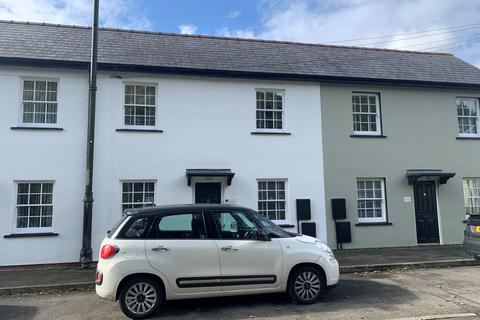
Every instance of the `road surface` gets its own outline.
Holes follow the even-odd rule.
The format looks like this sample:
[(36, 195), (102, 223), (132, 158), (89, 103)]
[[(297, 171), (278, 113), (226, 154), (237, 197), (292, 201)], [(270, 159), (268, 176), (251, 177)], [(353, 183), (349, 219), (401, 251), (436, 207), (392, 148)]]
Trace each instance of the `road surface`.
[[(342, 275), (341, 284), (323, 297), (319, 303), (307, 306), (293, 304), (282, 294), (195, 300), (170, 302), (153, 318), (168, 320), (204, 320), (278, 319), (287, 320), (294, 319), (302, 320), (341, 319), (371, 319), (376, 320), (403, 319), (436, 319), (480, 320), (475, 314), (480, 314), (480, 267), (457, 267), (459, 268), (403, 270), (375, 273)], [(116, 303), (100, 300), (92, 290), (59, 294), (6, 296), (0, 298), (0, 319), (125, 319)]]

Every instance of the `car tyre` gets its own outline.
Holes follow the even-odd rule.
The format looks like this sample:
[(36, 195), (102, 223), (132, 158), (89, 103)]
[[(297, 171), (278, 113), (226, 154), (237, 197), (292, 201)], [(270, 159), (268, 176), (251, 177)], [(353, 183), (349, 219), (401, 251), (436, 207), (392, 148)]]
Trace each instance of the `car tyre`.
[(148, 277), (137, 277), (129, 280), (122, 286), (119, 295), (119, 304), (122, 311), (126, 316), (132, 319), (143, 319), (147, 318), (156, 312), (157, 312), (163, 303), (164, 291), (157, 281)]
[(295, 270), (290, 276), (288, 283), (288, 293), (292, 300), (300, 304), (312, 304), (318, 301), (325, 289), (325, 285), (323, 275), (317, 268), (311, 267), (305, 266), (307, 267), (301, 267)]

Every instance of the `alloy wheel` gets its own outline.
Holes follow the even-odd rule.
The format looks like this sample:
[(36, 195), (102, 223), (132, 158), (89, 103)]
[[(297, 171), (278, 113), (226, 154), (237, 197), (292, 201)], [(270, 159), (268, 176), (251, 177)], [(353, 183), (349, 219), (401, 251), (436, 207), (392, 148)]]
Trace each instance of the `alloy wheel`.
[(154, 307), (157, 301), (157, 294), (153, 286), (148, 283), (144, 282), (140, 282), (134, 284), (130, 286), (126, 293), (125, 298), (125, 303), (127, 307), (132, 313), (140, 315), (147, 313)]
[(315, 273), (308, 271), (300, 273), (297, 277), (295, 281), (295, 292), (300, 299), (304, 300), (310, 300), (314, 298), (321, 293), (321, 283), (319, 277)]

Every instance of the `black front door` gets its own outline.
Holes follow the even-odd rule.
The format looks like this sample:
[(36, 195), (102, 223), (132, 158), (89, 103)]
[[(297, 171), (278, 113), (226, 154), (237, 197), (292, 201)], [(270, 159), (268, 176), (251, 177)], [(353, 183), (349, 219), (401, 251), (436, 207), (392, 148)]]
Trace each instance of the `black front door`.
[(426, 181), (424, 182), (418, 182), (414, 184), (414, 196), (416, 220), (417, 242), (420, 243), (439, 243), (439, 235), (438, 220), (436, 198), (436, 189), (435, 182), (431, 181)]
[(221, 203), (221, 183), (195, 183), (195, 203)]

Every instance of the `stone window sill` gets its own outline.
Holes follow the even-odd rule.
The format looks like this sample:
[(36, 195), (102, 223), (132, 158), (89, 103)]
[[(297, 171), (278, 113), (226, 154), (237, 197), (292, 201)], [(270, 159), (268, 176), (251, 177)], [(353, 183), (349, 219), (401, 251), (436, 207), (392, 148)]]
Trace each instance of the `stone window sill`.
[(158, 129), (142, 129), (124, 128), (119, 128), (115, 130), (118, 132), (140, 132), (157, 133), (162, 133), (165, 131)]
[(287, 224), (278, 224), (277, 226), (281, 227), (282, 228), (295, 228), (295, 225)]
[(386, 222), (373, 222), (369, 223), (358, 223), (354, 225), (356, 226), (387, 226), (392, 225), (392, 223)]
[(45, 127), (27, 126), (15, 126), (17, 127), (12, 127), (9, 129), (14, 130), (36, 130), (53, 131), (62, 131), (65, 129), (58, 127)]
[(258, 131), (254, 131), (250, 133), (253, 135), (291, 135), (291, 133), (287, 132), (276, 132), (274, 131), (270, 132)]
[(4, 235), (4, 238), (16, 238), (43, 237), (53, 237), (58, 236), (58, 233), (50, 232), (43, 232), (41, 233), (16, 233), (12, 234)]
[(363, 135), (357, 134), (353, 134), (349, 136), (352, 138), (387, 138), (387, 136), (383, 135)]
[(457, 138), (456, 136), (456, 140), (480, 140), (480, 136), (478, 137), (473, 136), (469, 137), (467, 136), (458, 136)]

